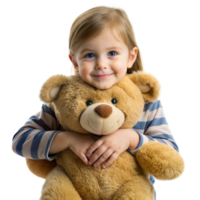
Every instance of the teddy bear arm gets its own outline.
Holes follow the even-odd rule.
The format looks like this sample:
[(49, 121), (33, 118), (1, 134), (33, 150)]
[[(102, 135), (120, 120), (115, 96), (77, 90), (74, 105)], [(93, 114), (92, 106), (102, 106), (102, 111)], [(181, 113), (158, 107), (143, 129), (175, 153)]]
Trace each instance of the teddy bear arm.
[(152, 141), (152, 142), (145, 144), (140, 148), (136, 154), (136, 158), (140, 166), (146, 171), (158, 179), (165, 180), (169, 180), (174, 179), (180, 176), (182, 173), (184, 169), (184, 162), (179, 153), (174, 149), (162, 143)]
[(58, 166), (57, 166), (49, 173), (43, 186), (42, 193), (40, 200), (53, 200), (57, 199), (62, 200), (82, 200), (82, 199), (76, 190), (70, 179), (69, 179), (67, 175), (64, 171), (62, 167)]

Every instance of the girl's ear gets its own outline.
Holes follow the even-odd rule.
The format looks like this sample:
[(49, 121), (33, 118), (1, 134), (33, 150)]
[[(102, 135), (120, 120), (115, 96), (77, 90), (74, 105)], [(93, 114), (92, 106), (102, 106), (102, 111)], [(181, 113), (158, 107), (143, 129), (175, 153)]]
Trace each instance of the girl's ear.
[(40, 98), (43, 102), (48, 103), (52, 102), (57, 99), (59, 92), (62, 86), (66, 84), (66, 83), (70, 81), (70, 77), (67, 77), (63, 75), (56, 75), (51, 77), (43, 84), (43, 85), (40, 91)]
[(133, 72), (133, 74), (128, 75), (128, 76), (132, 82), (134, 82), (138, 87), (142, 93), (143, 97), (145, 101), (153, 102), (153, 101), (157, 100), (160, 92), (160, 85), (157, 79), (153, 76), (152, 75), (141, 72)]
[(127, 66), (127, 68), (131, 68), (136, 60), (137, 59), (138, 49), (139, 48), (135, 47), (131, 50), (130, 50), (129, 54), (129, 58)]
[(78, 72), (79, 71), (78, 66), (74, 58), (70, 52), (69, 57), (69, 58), (73, 65), (74, 69)]

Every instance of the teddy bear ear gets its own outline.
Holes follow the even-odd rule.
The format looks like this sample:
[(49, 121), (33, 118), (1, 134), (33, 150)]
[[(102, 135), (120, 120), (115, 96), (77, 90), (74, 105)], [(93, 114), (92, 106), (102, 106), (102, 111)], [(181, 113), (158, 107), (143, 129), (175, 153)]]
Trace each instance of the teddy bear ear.
[(131, 81), (133, 81), (139, 88), (142, 93), (143, 97), (145, 101), (153, 102), (153, 101), (157, 100), (160, 92), (160, 85), (157, 79), (153, 76), (152, 75), (141, 72), (133, 72), (133, 74), (128, 75)]
[(60, 90), (62, 86), (66, 84), (66, 83), (70, 81), (70, 77), (67, 77), (63, 75), (56, 75), (51, 77), (43, 84), (43, 85), (40, 91), (40, 98), (43, 102), (48, 103), (53, 102), (58, 96)]

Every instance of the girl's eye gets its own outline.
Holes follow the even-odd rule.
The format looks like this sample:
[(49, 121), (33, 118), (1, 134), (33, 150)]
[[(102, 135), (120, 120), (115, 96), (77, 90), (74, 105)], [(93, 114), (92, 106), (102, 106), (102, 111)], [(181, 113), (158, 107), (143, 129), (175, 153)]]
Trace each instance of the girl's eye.
[(86, 102), (87, 107), (88, 106), (92, 104), (92, 101), (88, 100)]
[(114, 98), (111, 100), (112, 104), (117, 104), (117, 100)]
[(87, 58), (91, 58), (91, 55), (95, 55), (93, 53), (89, 53), (84, 56)]
[(117, 55), (117, 52), (113, 51), (110, 51), (108, 54), (108, 56), (113, 56)]

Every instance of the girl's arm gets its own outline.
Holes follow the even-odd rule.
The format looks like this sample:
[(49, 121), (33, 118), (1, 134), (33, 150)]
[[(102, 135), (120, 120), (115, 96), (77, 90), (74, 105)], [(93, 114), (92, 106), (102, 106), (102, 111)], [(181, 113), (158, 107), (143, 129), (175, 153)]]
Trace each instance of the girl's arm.
[(137, 151), (140, 146), (151, 141), (157, 141), (165, 144), (173, 148), (178, 151), (179, 151), (178, 147), (172, 135), (165, 117), (162, 106), (160, 100), (150, 103), (146, 103), (144, 107), (143, 112), (138, 122), (138, 123), (132, 128), (139, 133), (140, 137), (140, 143), (137, 148), (137, 149), (133, 150), (128, 150), (132, 153), (134, 153)]
[(41, 112), (40, 112), (33, 116), (29, 118), (29, 119), (25, 124), (24, 126), (20, 128), (18, 132), (14, 135), (12, 142), (12, 148), (14, 152), (21, 156), (32, 159), (42, 159), (53, 160), (55, 157), (55, 155), (49, 156), (49, 152), (51, 145), (52, 141), (53, 141), (55, 136), (60, 132), (60, 125), (56, 117), (53, 108), (54, 107), (50, 104), (43, 104), (42, 107)]

